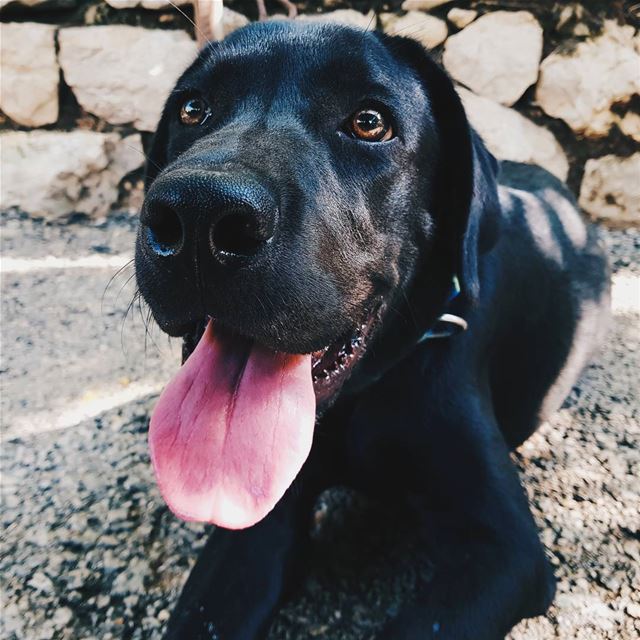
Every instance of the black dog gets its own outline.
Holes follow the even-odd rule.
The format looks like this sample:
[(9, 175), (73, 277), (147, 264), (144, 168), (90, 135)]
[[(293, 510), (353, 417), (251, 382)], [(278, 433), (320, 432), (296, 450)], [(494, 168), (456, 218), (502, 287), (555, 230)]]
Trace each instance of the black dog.
[(275, 22), (250, 26), (205, 49), (169, 97), (151, 151), (136, 257), (138, 285), (163, 331), (184, 338), (186, 364), (161, 397), (149, 427), (151, 451), (163, 496), (180, 516), (219, 524), (198, 561), (169, 624), (167, 638), (239, 640), (264, 637), (277, 607), (299, 577), (307, 549), (309, 514), (320, 490), (340, 482), (395, 504), (403, 500), (414, 515), (435, 570), (427, 589), (378, 636), (387, 639), (497, 640), (522, 618), (542, 614), (553, 600), (554, 582), (510, 454), (565, 398), (607, 322), (608, 272), (602, 248), (581, 220), (564, 185), (540, 168), (506, 163), (500, 168), (469, 125), (451, 81), (414, 41), (338, 26)]

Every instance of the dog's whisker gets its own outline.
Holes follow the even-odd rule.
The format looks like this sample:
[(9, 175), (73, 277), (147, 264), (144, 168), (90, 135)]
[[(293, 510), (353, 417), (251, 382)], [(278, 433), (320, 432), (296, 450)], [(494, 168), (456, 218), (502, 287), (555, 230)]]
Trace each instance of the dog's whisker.
[(150, 338), (155, 347), (159, 350), (158, 346), (153, 336), (153, 330), (156, 325), (154, 321), (151, 308), (148, 308), (147, 313), (146, 322), (146, 326), (148, 329)]
[(416, 25), (408, 25), (397, 30), (393, 30), (389, 35), (395, 36), (410, 37), (414, 37), (423, 32), (428, 31), (424, 26)]
[(377, 22), (377, 14), (373, 11), (370, 19), (367, 25), (364, 30), (364, 33), (362, 34), (361, 43), (362, 44), (365, 40), (367, 34), (371, 29), (372, 25), (376, 20)]
[[(414, 38), (422, 32), (428, 30), (423, 26), (410, 24), (397, 30), (393, 30), (386, 35), (388, 35), (393, 37), (398, 36), (402, 38)], [(387, 42), (387, 46), (393, 51), (400, 47), (400, 43), (391, 41)], [(430, 52), (433, 56), (433, 48)]]
[(140, 154), (144, 158), (146, 162), (153, 165), (155, 169), (161, 170), (162, 168), (156, 162), (151, 159), (149, 155), (142, 150), (128, 143), (124, 142), (124, 140), (120, 140), (120, 143), (132, 150)]
[(151, 308), (147, 308), (146, 316), (143, 311), (144, 300), (143, 300), (142, 296), (138, 296), (138, 311), (145, 331), (144, 340), (144, 348), (145, 360), (147, 356), (148, 342), (149, 340), (159, 354), (160, 350), (152, 335), (150, 327), (153, 327), (152, 318), (152, 312)]
[(120, 334), (121, 349), (126, 359), (127, 355), (125, 346), (124, 333), (124, 329), (126, 321), (130, 313), (134, 306), (139, 295), (139, 291), (136, 291), (133, 296), (126, 309), (123, 316), (121, 325)]
[(101, 315), (104, 315), (104, 304), (107, 293), (110, 287), (119, 276), (123, 274), (125, 270), (131, 268), (134, 264), (134, 260), (133, 258), (124, 265), (117, 270), (110, 278), (104, 289), (103, 293), (101, 297)]
[[(168, 0), (170, 5), (179, 13), (193, 26), (196, 33), (201, 39), (202, 43), (206, 43), (210, 40), (206, 34), (200, 29), (196, 22), (189, 17), (180, 7), (171, 0)], [(194, 0), (196, 3), (202, 0)], [(197, 7), (194, 9), (197, 11)]]
[(138, 305), (137, 303), (138, 311), (139, 316), (145, 331), (144, 336), (144, 349), (145, 361), (146, 363), (147, 349), (147, 337), (148, 333), (142, 308), (142, 298), (138, 296)]
[(123, 292), (129, 284), (135, 277), (135, 271), (133, 274), (129, 275), (122, 285), (121, 286), (117, 293), (113, 304), (116, 309), (118, 304), (118, 303)]
[(142, 324), (144, 328), (144, 347), (143, 349), (145, 357), (145, 361), (146, 363), (147, 351), (148, 330), (143, 309), (143, 301), (141, 296), (139, 296), (137, 301), (138, 315)]

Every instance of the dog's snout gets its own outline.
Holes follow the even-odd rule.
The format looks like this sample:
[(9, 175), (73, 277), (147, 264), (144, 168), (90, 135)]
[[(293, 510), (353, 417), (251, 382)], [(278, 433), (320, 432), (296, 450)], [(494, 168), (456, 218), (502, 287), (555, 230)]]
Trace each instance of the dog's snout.
[(275, 234), (279, 208), (269, 190), (254, 178), (246, 178), (209, 171), (181, 171), (161, 177), (153, 183), (146, 198), (141, 221), (144, 228), (146, 244), (154, 255), (165, 258), (187, 253), (196, 244), (205, 245), (217, 261), (223, 262), (230, 257), (250, 258), (258, 254)]

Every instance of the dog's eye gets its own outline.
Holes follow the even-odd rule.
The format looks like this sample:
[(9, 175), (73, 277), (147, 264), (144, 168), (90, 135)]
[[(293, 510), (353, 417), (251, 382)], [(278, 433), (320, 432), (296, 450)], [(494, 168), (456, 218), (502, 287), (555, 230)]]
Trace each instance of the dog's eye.
[(179, 116), (182, 123), (189, 126), (193, 126), (201, 124), (207, 119), (210, 114), (210, 108), (203, 99), (195, 97), (191, 97), (184, 102), (181, 107)]
[(380, 142), (390, 140), (393, 136), (393, 130), (381, 112), (375, 109), (370, 108), (360, 110), (352, 115), (348, 123), (348, 128), (352, 135), (361, 140), (369, 142)]

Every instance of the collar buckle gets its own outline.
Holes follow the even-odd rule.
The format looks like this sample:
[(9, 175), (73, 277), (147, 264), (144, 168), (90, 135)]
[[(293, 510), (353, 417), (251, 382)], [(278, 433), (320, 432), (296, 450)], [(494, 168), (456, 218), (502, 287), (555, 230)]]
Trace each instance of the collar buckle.
[[(449, 313), (442, 313), (438, 318), (433, 326), (422, 335), (418, 341), (418, 345), (429, 339), (447, 338), (467, 330), (468, 324), (465, 319), (457, 315)], [(461, 290), (457, 276), (453, 276), (451, 292), (448, 299), (448, 305), (459, 295)]]

